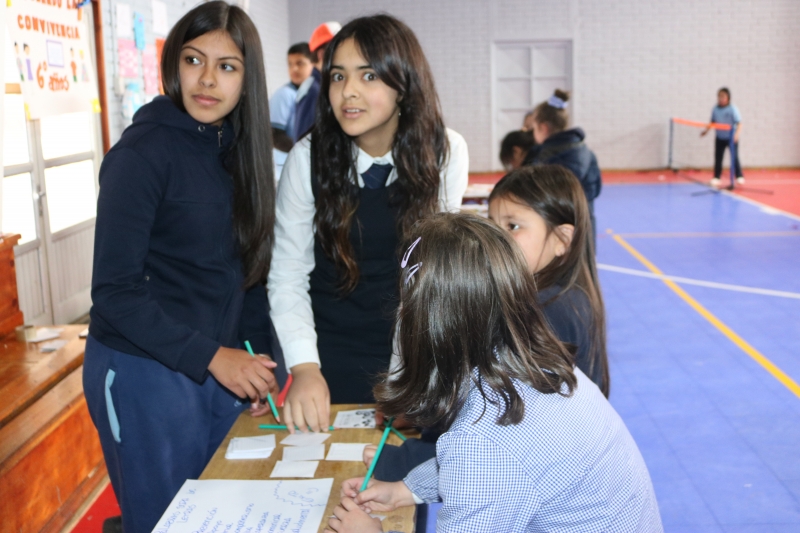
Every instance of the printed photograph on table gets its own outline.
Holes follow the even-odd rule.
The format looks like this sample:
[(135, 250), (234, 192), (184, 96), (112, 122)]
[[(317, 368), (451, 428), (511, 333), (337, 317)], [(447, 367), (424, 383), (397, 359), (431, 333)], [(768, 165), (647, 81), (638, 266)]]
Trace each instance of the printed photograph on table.
[(339, 412), (336, 416), (333, 426), (337, 428), (376, 428), (375, 417), (376, 412), (375, 409), (357, 409), (359, 410), (343, 411)]

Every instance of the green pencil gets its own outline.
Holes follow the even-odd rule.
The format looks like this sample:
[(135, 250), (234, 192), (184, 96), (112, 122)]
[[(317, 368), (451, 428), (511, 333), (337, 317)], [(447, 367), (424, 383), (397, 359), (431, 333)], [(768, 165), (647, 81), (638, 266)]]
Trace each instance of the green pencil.
[(393, 418), (389, 418), (386, 422), (386, 426), (381, 439), (362, 485), (360, 493), (367, 489), (369, 479), (371, 478), (383, 448), (390, 432), (393, 421)]
[[(277, 422), (281, 421), (280, 420), (278, 412), (276, 406), (270, 393), (268, 391), (267, 398), (268, 402), (270, 406), (272, 412)], [(253, 351), (249, 341), (245, 340), (244, 343), (248, 352), (249, 352), (252, 357), (255, 357), (255, 353)]]
[(390, 426), (391, 432), (393, 433), (401, 439), (401, 440), (406, 441), (407, 439), (407, 437), (400, 432), (394, 428)]
[[(259, 426), (260, 429), (269, 429), (282, 430), (286, 430), (289, 428), (285, 425), (264, 424)], [(329, 430), (335, 430), (334, 426), (329, 426)]]

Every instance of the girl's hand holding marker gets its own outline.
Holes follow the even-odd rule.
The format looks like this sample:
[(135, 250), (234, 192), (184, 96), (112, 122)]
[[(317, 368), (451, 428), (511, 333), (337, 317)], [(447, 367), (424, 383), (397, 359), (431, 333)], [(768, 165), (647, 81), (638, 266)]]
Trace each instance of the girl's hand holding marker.
[(367, 533), (383, 531), (380, 520), (370, 516), (371, 513), (382, 512), (391, 512), (398, 508), (414, 505), (414, 499), (412, 493), (402, 481), (392, 483), (370, 480), (367, 490), (357, 492), (364, 482), (364, 478), (355, 478), (344, 481), (341, 490), (341, 503), (334, 509), (334, 515), (329, 520), (325, 532), (348, 533)]
[(209, 370), (218, 382), (240, 397), (246, 397), (256, 402), (271, 392), (278, 393), (278, 385), (272, 370), (278, 365), (268, 357), (252, 357), (245, 351), (236, 349), (220, 347), (209, 365)]

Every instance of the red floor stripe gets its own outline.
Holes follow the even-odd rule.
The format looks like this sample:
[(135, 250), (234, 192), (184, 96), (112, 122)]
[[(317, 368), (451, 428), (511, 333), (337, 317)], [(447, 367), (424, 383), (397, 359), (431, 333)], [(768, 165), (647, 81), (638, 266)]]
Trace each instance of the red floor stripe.
[[(733, 193), (774, 208), (800, 216), (800, 169), (745, 169), (746, 183), (742, 186), (737, 186)], [(652, 171), (603, 171), (603, 182), (607, 185), (617, 184), (656, 183), (688, 183), (692, 179), (706, 183), (712, 178), (711, 171), (688, 171), (677, 173), (667, 170), (654, 170)], [(502, 177), (503, 173), (470, 174), (470, 183), (495, 183)], [(728, 185), (728, 180), (723, 178), (722, 185)], [(772, 191), (770, 195), (756, 190)], [(724, 170), (723, 177), (727, 175)]]

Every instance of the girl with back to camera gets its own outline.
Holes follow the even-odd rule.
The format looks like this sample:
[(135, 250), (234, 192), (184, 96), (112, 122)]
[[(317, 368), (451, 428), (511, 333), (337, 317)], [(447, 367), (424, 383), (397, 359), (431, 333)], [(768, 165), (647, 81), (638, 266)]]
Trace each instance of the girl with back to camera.
[[(536, 281), (536, 298), (550, 327), (558, 339), (573, 351), (575, 365), (596, 384), (607, 398), (610, 388), (605, 329), (605, 313), (593, 254), (589, 214), (582, 188), (572, 173), (559, 165), (541, 165), (533, 167), (525, 166), (508, 174), (498, 182), (489, 198), (489, 217), (511, 235), (520, 247), (526, 260), (528, 270)], [(420, 439), (409, 439), (400, 447), (386, 445), (375, 468), (375, 479), (390, 481), (402, 480), (415, 466), (435, 456), (435, 444), (441, 432), (435, 428), (425, 428)], [(363, 460), (367, 466), (371, 463), (377, 447), (370, 445), (365, 448)]]
[(293, 380), (282, 415), (289, 428), (324, 430), (329, 426), (330, 403), (371, 403), (372, 378), (388, 368), (391, 349), (393, 308), (397, 301), (398, 245), (418, 219), (430, 213), (458, 208), (468, 181), (468, 150), (462, 137), (444, 126), (430, 68), (415, 35), (405, 24), (386, 14), (355, 19), (344, 26), (329, 44), (322, 69), (322, 89), (314, 131), (294, 147), (286, 162), (278, 191), (275, 252), (268, 283), (271, 312)]
[(602, 185), (601, 174), (595, 154), (584, 144), (585, 132), (579, 127), (567, 129), (569, 122), (568, 106), (569, 96), (567, 92), (557, 89), (548, 100), (539, 104), (533, 111), (533, 133), (537, 146), (532, 148), (523, 164), (557, 164), (566, 167), (577, 177), (585, 193), (592, 221), (592, 239), (596, 232), (596, 224), (594, 216), (593, 201), (600, 194)]
[(366, 491), (358, 492), (364, 478), (347, 480), (342, 487), (342, 500), (328, 524), (328, 530), (340, 533), (381, 531), (381, 521), (367, 515), (414, 504), (417, 500), (443, 502), (437, 517), (437, 531), (567, 532), (571, 531), (656, 532), (663, 530), (648, 470), (636, 445), (620, 417), (597, 388), (579, 369), (573, 369), (571, 356), (549, 330), (536, 299), (535, 281), (519, 248), (508, 234), (489, 221), (471, 215), (437, 214), (422, 221), (411, 234), (403, 263), (401, 301), (397, 317), (400, 366), (374, 389), (379, 408), (388, 416), (402, 416), (417, 426), (445, 428), (436, 446), (436, 457), (414, 469), (404, 480), (392, 483), (371, 480)]
[(165, 95), (142, 107), (102, 163), (95, 238), (91, 320), (84, 362), (84, 389), (90, 413), (98, 431), (110, 478), (122, 511), (122, 526), (125, 533), (149, 533), (186, 479), (198, 477), (234, 422), (251, 398), (254, 415), (267, 410), (257, 402), (269, 391), (278, 391), (269, 357), (252, 357), (240, 347), (248, 339), (257, 352), (267, 353), (271, 339), (264, 282), (270, 261), (274, 220), (274, 193), (267, 94), (261, 44), (254, 24), (242, 9), (222, 2), (208, 2), (188, 12), (171, 30), (161, 56)]

